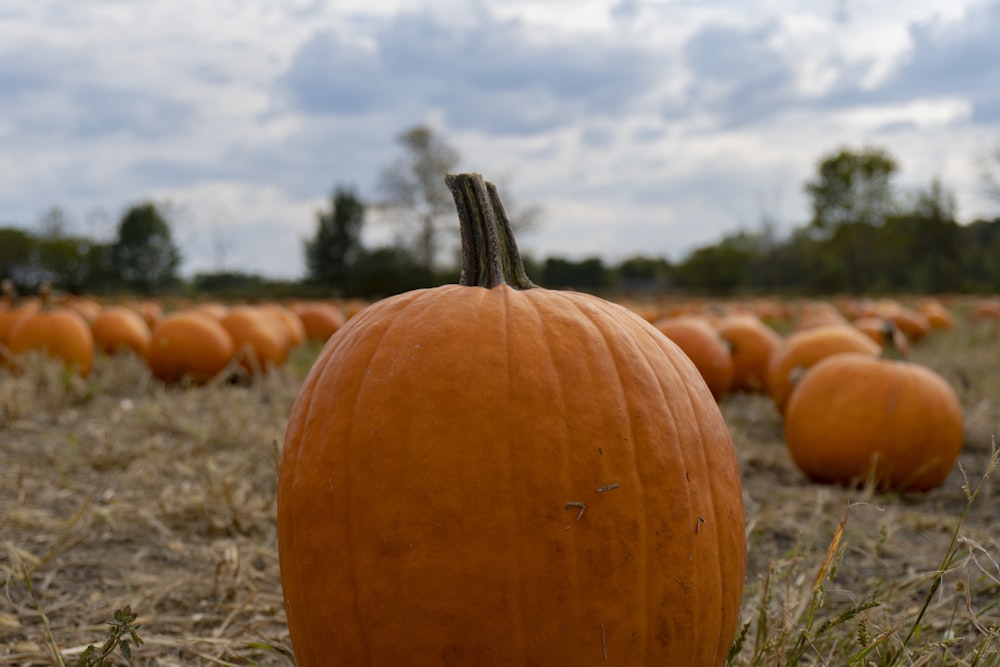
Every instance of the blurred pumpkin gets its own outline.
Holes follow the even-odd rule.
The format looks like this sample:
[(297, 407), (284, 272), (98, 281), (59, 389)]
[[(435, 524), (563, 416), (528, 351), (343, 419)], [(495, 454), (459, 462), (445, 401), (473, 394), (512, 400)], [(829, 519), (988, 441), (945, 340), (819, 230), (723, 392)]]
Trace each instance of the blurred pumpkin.
[(298, 315), (303, 325), (307, 339), (312, 341), (325, 342), (338, 330), (342, 327), (347, 320), (342, 312), (334, 306), (328, 304), (316, 302), (309, 302), (298, 305), (294, 312)]
[(186, 310), (165, 315), (153, 332), (147, 364), (153, 376), (167, 383), (177, 382), (186, 378), (197, 383), (206, 382), (214, 378), (227, 368), (236, 351), (235, 344), (231, 336), (218, 320), (204, 313)]
[(732, 390), (756, 393), (766, 393), (766, 388), (769, 360), (775, 349), (780, 345), (782, 338), (777, 332), (753, 315), (740, 314), (727, 316), (720, 321), (717, 326), (719, 333), (729, 346), (732, 360), (733, 370)]
[(257, 375), (269, 369), (281, 366), (287, 358), (290, 347), (290, 335), (286, 327), (278, 320), (255, 307), (243, 305), (232, 307), (219, 321), (232, 338), (236, 349), (236, 357), (242, 367), (251, 375)]
[(928, 368), (911, 362), (891, 360), (864, 354), (846, 353), (832, 356), (814, 365), (792, 393), (785, 413), (785, 440), (793, 461), (809, 477), (815, 481), (851, 485), (872, 481), (879, 489), (925, 491), (939, 486), (951, 471), (962, 448), (963, 436), (963, 416), (961, 406), (951, 386), (940, 376)]
[(785, 338), (771, 356), (768, 367), (767, 390), (779, 412), (784, 413), (787, 402), (795, 386), (809, 368), (819, 361), (832, 355), (847, 352), (855, 352), (877, 356), (881, 351), (881, 347), (862, 332), (845, 324), (826, 324), (794, 332)]
[(653, 325), (684, 351), (694, 364), (717, 402), (729, 391), (733, 376), (733, 366), (729, 348), (716, 329), (704, 319), (696, 316), (679, 316), (658, 319)]
[(51, 305), (48, 301), (48, 290), (43, 287), (41, 305), (36, 311), (18, 319), (13, 324), (8, 334), (7, 348), (12, 357), (33, 351), (42, 352), (49, 356), (62, 361), (65, 367), (83, 377), (88, 377), (92, 369), (94, 353), (94, 342), (90, 328), (83, 316), (71, 308)]
[(114, 354), (123, 349), (129, 350), (143, 359), (147, 358), (152, 338), (152, 333), (142, 316), (130, 308), (123, 306), (110, 306), (98, 311), (90, 325), (96, 348), (107, 354)]

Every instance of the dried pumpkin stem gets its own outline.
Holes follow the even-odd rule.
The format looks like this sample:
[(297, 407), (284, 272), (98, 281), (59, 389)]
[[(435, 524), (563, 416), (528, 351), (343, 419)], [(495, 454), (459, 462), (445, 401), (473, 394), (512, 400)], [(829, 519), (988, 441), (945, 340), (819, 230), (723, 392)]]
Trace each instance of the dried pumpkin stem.
[(459, 216), (462, 244), (462, 264), (460, 284), (466, 286), (476, 286), (491, 288), (505, 284), (516, 289), (528, 289), (536, 287), (527, 276), (511, 229), (510, 222), (494, 184), (487, 182), (477, 173), (446, 175), (445, 181), (454, 198)]

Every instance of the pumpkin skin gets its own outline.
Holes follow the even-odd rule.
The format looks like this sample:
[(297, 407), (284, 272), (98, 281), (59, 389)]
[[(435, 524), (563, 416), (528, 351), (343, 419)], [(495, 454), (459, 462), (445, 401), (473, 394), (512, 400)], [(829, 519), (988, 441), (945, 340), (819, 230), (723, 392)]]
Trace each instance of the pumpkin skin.
[(732, 382), (733, 368), (729, 347), (716, 330), (707, 320), (693, 316), (679, 316), (659, 319), (653, 325), (680, 347), (695, 365), (717, 402), (728, 392)]
[(299, 317), (308, 340), (320, 342), (326, 342), (346, 321), (345, 315), (334, 306), (323, 303), (300, 304), (294, 311)]
[(84, 378), (88, 377), (92, 369), (94, 353), (94, 342), (90, 328), (83, 316), (71, 308), (57, 307), (53, 308), (43, 307), (42, 309), (18, 320), (13, 326), (8, 336), (8, 347), (12, 357), (31, 351), (42, 351), (51, 357), (61, 360), (66, 368), (74, 370), (78, 375)]
[(788, 400), (803, 372), (819, 361), (832, 355), (847, 352), (854, 352), (878, 356), (882, 348), (865, 334), (849, 325), (829, 324), (794, 332), (784, 339), (771, 356), (768, 367), (767, 388), (777, 410), (783, 414)]
[(207, 382), (223, 371), (228, 365), (236, 351), (234, 340), (220, 322), (209, 315), (193, 311), (181, 311), (165, 315), (153, 332), (147, 364), (153, 376), (167, 383), (177, 382), (185, 378), (197, 383)]
[(123, 349), (129, 350), (143, 359), (147, 358), (152, 338), (152, 333), (144, 318), (138, 313), (130, 308), (122, 306), (114, 306), (101, 309), (90, 324), (96, 347), (107, 354), (114, 354)]
[(289, 338), (285, 325), (263, 311), (251, 306), (234, 306), (218, 321), (231, 336), (236, 346), (236, 355), (242, 367), (251, 375), (257, 375), (268, 370), (281, 366), (286, 360), (290, 349)]
[(932, 370), (917, 364), (854, 353), (842, 353), (815, 364), (792, 393), (785, 415), (785, 440), (793, 462), (814, 481), (849, 485), (863, 483), (870, 477), (880, 489), (924, 491), (940, 486), (951, 470), (962, 448), (963, 436), (963, 415), (961, 406), (951, 386)]
[(720, 335), (729, 343), (733, 367), (732, 390), (754, 393), (766, 393), (768, 366), (772, 354), (782, 341), (781, 335), (753, 315), (736, 314), (727, 316), (717, 325)]
[(626, 309), (589, 295), (499, 285), (489, 287), (454, 285), (405, 293), (370, 305), (331, 337), (307, 378), (290, 416), (279, 474), (277, 522), (282, 583), (295, 660), (302, 667), (338, 662), (351, 665), (581, 665), (601, 662), (604, 654), (620, 664), (722, 665), (737, 624), (745, 568), (746, 550), (740, 479), (730, 437), (713, 398), (691, 361), (654, 327)]

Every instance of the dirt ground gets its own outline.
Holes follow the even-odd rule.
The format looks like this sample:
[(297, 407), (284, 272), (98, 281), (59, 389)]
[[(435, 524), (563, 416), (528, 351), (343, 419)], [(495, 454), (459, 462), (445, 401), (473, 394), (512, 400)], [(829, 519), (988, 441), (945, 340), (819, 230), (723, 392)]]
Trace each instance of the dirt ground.
[[(291, 365), (252, 385), (221, 383), (207, 387), (167, 388), (151, 380), (142, 364), (128, 356), (98, 359), (93, 376), (84, 383), (38, 361), (24, 376), (0, 372), (0, 563), (4, 589), (0, 601), (0, 665), (72, 665), (88, 645), (102, 643), (115, 610), (128, 605), (137, 613), (143, 645), (134, 650), (134, 665), (293, 665), (280, 589), (274, 519), (277, 460), (286, 419), (303, 375), (318, 349), (299, 349)], [(998, 490), (996, 475), (983, 481), (1000, 421), (1000, 337), (995, 326), (969, 326), (936, 334), (913, 350), (913, 358), (937, 370), (957, 388), (966, 414), (966, 439), (960, 465), (942, 487), (926, 494), (892, 495), (809, 483), (794, 467), (783, 445), (781, 420), (767, 397), (731, 395), (721, 403), (740, 460), (747, 511), (749, 562), (743, 612), (747, 635), (732, 664), (776, 664), (806, 634), (803, 663), (838, 664), (883, 632), (890, 647), (927, 605), (905, 664), (969, 664), (977, 651), (995, 660), (1000, 622), (1000, 521), (994, 507)], [(815, 581), (836, 529), (850, 507), (843, 537), (817, 606)], [(974, 488), (983, 483), (958, 533), (957, 549), (937, 590), (928, 596), (969, 500), (963, 486)], [(870, 600), (879, 604), (837, 620)], [(815, 610), (817, 623), (806, 626), (810, 608)], [(818, 626), (827, 620), (826, 639)]]

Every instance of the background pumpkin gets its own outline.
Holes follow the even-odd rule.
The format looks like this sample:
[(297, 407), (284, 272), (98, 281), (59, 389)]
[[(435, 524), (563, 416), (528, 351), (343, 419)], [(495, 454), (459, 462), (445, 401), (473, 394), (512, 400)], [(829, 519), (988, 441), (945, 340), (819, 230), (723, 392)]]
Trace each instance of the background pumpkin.
[(344, 314), (335, 306), (329, 304), (317, 302), (298, 303), (293, 310), (302, 322), (307, 339), (312, 341), (321, 342), (327, 341), (347, 320)]
[(765, 393), (770, 356), (783, 340), (780, 335), (754, 315), (742, 314), (725, 316), (717, 325), (720, 334), (727, 342), (730, 348), (733, 367), (732, 390), (759, 393)]
[(219, 322), (211, 316), (201, 312), (179, 311), (164, 316), (153, 332), (147, 364), (153, 376), (165, 382), (176, 382), (186, 378), (196, 382), (206, 382), (215, 377), (227, 367), (235, 353), (235, 344), (231, 336)]
[(252, 306), (241, 305), (231, 307), (219, 321), (232, 338), (236, 347), (235, 355), (242, 367), (252, 376), (282, 365), (287, 358), (291, 345), (291, 336), (286, 326), (274, 316)]
[(796, 384), (801, 378), (804, 372), (819, 361), (832, 355), (847, 352), (854, 352), (877, 356), (881, 351), (881, 347), (865, 334), (847, 324), (826, 324), (791, 333), (782, 342), (771, 355), (768, 368), (767, 390), (779, 412), (784, 413), (787, 402)]
[(66, 368), (72, 370), (82, 377), (88, 377), (92, 369), (94, 353), (94, 343), (90, 328), (85, 319), (77, 311), (63, 307), (51, 307), (45, 304), (36, 311), (18, 319), (12, 326), (8, 334), (7, 346), (12, 357), (32, 351), (43, 352), (49, 356), (61, 360)]
[(950, 472), (962, 448), (963, 436), (963, 416), (960, 404), (951, 386), (936, 373), (918, 364), (850, 353), (830, 357), (814, 365), (795, 389), (788, 404), (785, 417), (785, 439), (793, 462), (814, 481), (857, 484), (871, 477), (878, 486), (886, 489), (923, 491), (939, 486)]
[(110, 306), (100, 310), (95, 316), (90, 325), (96, 347), (107, 354), (115, 354), (120, 350), (127, 349), (145, 360), (148, 355), (152, 337), (152, 332), (143, 317), (133, 309), (123, 306)]
[(717, 402), (729, 391), (733, 376), (733, 366), (729, 348), (716, 329), (703, 318), (692, 316), (677, 316), (658, 319), (653, 325), (680, 347), (695, 365)]
[(355, 316), (330, 339), (306, 381), (291, 413), (281, 463), (278, 493), (278, 531), (283, 591), (296, 662), (303, 667), (336, 661), (353, 665), (447, 664), (574, 665), (601, 663), (603, 655), (620, 664), (722, 665), (732, 641), (740, 605), (746, 553), (741, 486), (731, 440), (716, 404), (693, 364), (667, 338), (632, 312), (589, 295), (534, 289), (523, 275), (496, 193), (476, 175), (449, 178), (459, 209), (463, 232), (463, 284), (411, 292), (379, 301)]

